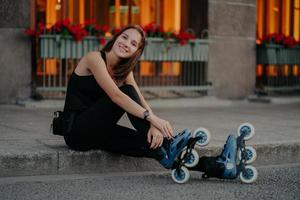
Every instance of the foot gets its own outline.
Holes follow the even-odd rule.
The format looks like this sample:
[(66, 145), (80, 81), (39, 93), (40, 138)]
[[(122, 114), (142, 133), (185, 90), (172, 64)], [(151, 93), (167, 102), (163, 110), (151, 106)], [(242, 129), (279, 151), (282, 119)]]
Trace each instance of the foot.
[(216, 161), (216, 162), (224, 165), (224, 171), (222, 177), (222, 178), (227, 179), (233, 179), (237, 177), (237, 169), (236, 165), (237, 153), (237, 141), (235, 136), (233, 135), (229, 135), (223, 149), (222, 153), (218, 157)]
[(190, 136), (191, 138), (191, 133), (190, 131), (186, 129), (177, 135), (161, 148), (164, 153), (164, 158), (159, 161), (164, 167), (168, 169), (172, 168), (173, 165), (176, 159), (184, 148), (186, 146), (187, 146)]

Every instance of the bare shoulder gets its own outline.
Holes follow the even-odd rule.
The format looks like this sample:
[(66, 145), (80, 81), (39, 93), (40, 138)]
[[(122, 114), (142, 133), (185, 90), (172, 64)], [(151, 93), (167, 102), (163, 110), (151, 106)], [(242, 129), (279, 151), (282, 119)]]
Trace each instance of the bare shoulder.
[(92, 68), (103, 68), (100, 66), (105, 66), (104, 60), (102, 58), (100, 54), (100, 52), (95, 51), (87, 53), (85, 56), (84, 55), (78, 64), (75, 70), (75, 72), (79, 75), (90, 75), (92, 72), (93, 71)]
[(92, 51), (88, 53), (84, 56), (84, 58), (85, 60), (90, 63), (99, 63), (104, 64), (104, 61), (99, 51)]
[(101, 56), (100, 52), (94, 51), (87, 53), (84, 57), (86, 64), (87, 68), (92, 71), (93, 71), (92, 68), (106, 68), (106, 66), (104, 61), (102, 57)]

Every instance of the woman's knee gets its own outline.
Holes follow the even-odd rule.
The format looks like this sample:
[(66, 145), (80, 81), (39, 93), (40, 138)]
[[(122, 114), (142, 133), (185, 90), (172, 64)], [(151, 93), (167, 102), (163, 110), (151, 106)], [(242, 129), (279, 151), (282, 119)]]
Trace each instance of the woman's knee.
[(135, 101), (140, 104), (140, 98), (137, 92), (133, 86), (129, 84), (125, 84), (121, 86), (120, 89), (123, 92), (127, 95), (132, 99)]
[(133, 85), (129, 84), (125, 84), (123, 85), (119, 87), (121, 88), (119, 88), (122, 92), (127, 93), (132, 93), (136, 92), (135, 87), (134, 89)]

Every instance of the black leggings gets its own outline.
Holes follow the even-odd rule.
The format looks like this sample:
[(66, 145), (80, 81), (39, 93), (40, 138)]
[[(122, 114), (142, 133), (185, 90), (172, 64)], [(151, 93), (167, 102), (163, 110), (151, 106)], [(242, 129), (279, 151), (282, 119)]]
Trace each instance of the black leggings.
[[(159, 159), (161, 156), (161, 149), (151, 150), (150, 145), (147, 141), (147, 134), (151, 124), (146, 120), (134, 116), (128, 113), (127, 114), (135, 130), (116, 124), (125, 112), (122, 108), (117, 105), (106, 95), (98, 100), (95, 104), (86, 110), (76, 115), (70, 132), (65, 135), (65, 143), (72, 149), (82, 151), (86, 151), (92, 149), (101, 149), (123, 154), (138, 157), (149, 157)], [(120, 90), (136, 102), (141, 105), (140, 99), (136, 91), (132, 85), (124, 85), (119, 88)]]
[[(151, 124), (147, 121), (134, 116), (128, 113), (127, 114), (132, 124), (136, 130), (135, 130), (116, 124), (125, 112), (122, 108), (115, 104), (109, 97), (105, 95), (101, 98), (92, 106), (83, 112), (76, 115), (75, 119), (72, 126), (71, 131), (64, 136), (66, 144), (72, 149), (81, 151), (85, 151), (93, 149), (101, 149), (136, 157), (148, 157), (160, 160), (164, 155), (160, 147), (154, 150), (150, 150), (150, 145), (147, 141), (147, 134)], [(209, 176), (215, 176), (219, 177), (223, 170), (222, 166), (217, 165), (215, 157), (207, 157), (203, 156), (195, 167), (191, 168), (191, 170), (206, 172)], [(129, 85), (124, 85), (119, 88), (123, 92), (136, 102), (141, 105), (141, 102), (139, 97), (133, 86)], [(164, 143), (165, 144), (169, 143), (165, 138)]]

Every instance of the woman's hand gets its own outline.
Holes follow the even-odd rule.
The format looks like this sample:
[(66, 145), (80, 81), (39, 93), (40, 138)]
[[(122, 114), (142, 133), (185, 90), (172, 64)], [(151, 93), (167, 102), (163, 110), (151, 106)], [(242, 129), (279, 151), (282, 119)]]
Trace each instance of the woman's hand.
[(163, 142), (164, 137), (163, 136), (161, 132), (156, 127), (151, 125), (151, 126), (148, 132), (147, 137), (147, 141), (151, 144), (150, 149), (155, 149), (161, 146)]
[(160, 131), (163, 135), (165, 137), (169, 139), (171, 139), (173, 136), (173, 131), (172, 127), (169, 122), (158, 117), (152, 113), (151, 112), (148, 118), (148, 119), (152, 125), (156, 127), (156, 128), (160, 130)]

